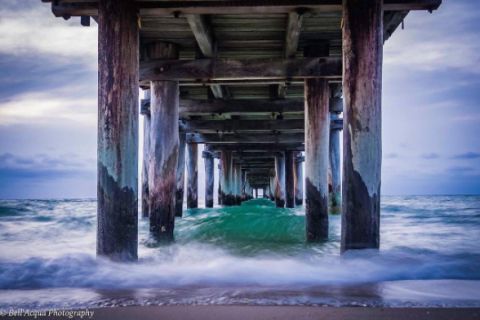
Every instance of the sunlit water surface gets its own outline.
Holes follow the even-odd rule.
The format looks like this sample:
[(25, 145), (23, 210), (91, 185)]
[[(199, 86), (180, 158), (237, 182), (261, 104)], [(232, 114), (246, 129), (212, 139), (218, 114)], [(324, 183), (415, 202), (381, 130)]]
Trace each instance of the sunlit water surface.
[(133, 305), (189, 304), (325, 305), (338, 306), (480, 306), (480, 196), (413, 196), (409, 197), (383, 197), (382, 202), (381, 227), (381, 250), (357, 252), (340, 256), (340, 216), (330, 215), (330, 240), (322, 244), (305, 244), (303, 207), (292, 209), (277, 209), (269, 200), (252, 200), (238, 207), (188, 210), (176, 221), (175, 244), (161, 247), (149, 238), (147, 220), (139, 219), (139, 262), (121, 264), (95, 257), (96, 200), (0, 200), (0, 308), (34, 308)]

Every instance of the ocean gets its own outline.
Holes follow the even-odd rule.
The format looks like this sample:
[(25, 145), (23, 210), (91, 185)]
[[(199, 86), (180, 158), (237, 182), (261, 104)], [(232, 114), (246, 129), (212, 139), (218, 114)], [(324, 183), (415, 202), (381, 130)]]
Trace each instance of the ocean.
[(30, 309), (97, 307), (108, 306), (186, 304), (296, 305), (425, 307), (480, 307), (480, 196), (386, 196), (382, 198), (381, 223), (381, 247), (379, 251), (369, 250), (340, 255), (340, 215), (330, 215), (330, 240), (320, 244), (306, 244), (305, 239), (303, 206), (292, 209), (279, 209), (266, 199), (254, 199), (236, 207), (186, 210), (183, 218), (176, 220), (174, 244), (159, 245), (149, 237), (148, 220), (139, 218), (139, 261), (135, 263), (118, 263), (95, 257), (96, 235), (96, 201), (91, 199), (79, 200), (0, 200), (0, 309), (21, 308)]

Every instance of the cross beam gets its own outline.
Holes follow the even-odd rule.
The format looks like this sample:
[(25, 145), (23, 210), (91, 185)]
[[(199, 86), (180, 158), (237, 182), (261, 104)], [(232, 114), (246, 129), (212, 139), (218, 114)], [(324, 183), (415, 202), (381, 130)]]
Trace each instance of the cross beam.
[[(304, 119), (287, 119), (265, 120), (233, 120), (229, 119), (227, 120), (180, 120), (180, 130), (185, 132), (206, 133), (217, 133), (217, 137), (211, 136), (207, 136), (203, 138), (199, 136), (198, 138), (192, 137), (193, 140), (198, 139), (204, 139), (207, 144), (209, 138), (225, 141), (228, 137), (224, 138), (219, 136), (218, 133), (237, 133), (240, 131), (250, 132), (273, 131), (285, 131), (303, 133), (304, 129)], [(343, 125), (343, 119), (331, 120), (331, 129), (342, 129)], [(256, 138), (252, 142), (261, 143), (260, 139)], [(272, 135), (271, 139), (273, 142), (274, 138)], [(250, 138), (245, 137), (245, 139), (250, 139)]]
[(314, 78), (318, 77), (336, 79), (340, 79), (342, 72), (342, 59), (339, 57), (316, 57), (312, 58), (286, 59), (208, 59), (186, 60), (162, 60), (142, 61), (140, 64), (140, 81), (148, 81), (162, 80), (189, 81), (201, 79), (208, 80), (248, 80), (271, 79), (285, 79)]
[(264, 143), (262, 144), (271, 143), (303, 143), (305, 138), (303, 133), (282, 133), (277, 134), (273, 133), (253, 134), (223, 134), (213, 133), (207, 134), (191, 133), (187, 133), (187, 143), (201, 143), (206, 144), (214, 143), (218, 144), (227, 143)]
[[(287, 13), (301, 9), (308, 12), (340, 12), (342, 9), (342, 0), (274, 0), (276, 1), (266, 0), (249, 1), (239, 0), (222, 1), (212, 0), (205, 0), (203, 1), (135, 1), (141, 17), (169, 16), (178, 16), (190, 14), (246, 14)], [(98, 0), (75, 0), (62, 1), (44, 0), (44, 2), (52, 2), (52, 11), (56, 17), (84, 16), (98, 16)], [(440, 5), (442, 0), (384, 0), (384, 11), (415, 10), (436, 10)]]

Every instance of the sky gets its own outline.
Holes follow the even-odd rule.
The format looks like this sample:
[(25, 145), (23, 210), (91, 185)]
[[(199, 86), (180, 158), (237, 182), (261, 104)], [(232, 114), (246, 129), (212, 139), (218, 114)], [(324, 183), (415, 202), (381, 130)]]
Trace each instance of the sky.
[[(78, 17), (67, 21), (53, 16), (49, 5), (37, 0), (16, 1), (2, 0), (0, 4), (0, 198), (94, 198), (96, 194), (97, 61), (97, 26), (93, 21), (91, 27), (81, 27)], [(382, 125), (383, 137), (382, 195), (464, 194), (480, 194), (480, 2), (465, 0), (445, 0), (440, 9), (432, 14), (425, 12), (411, 12), (406, 18), (403, 30), (399, 28), (384, 46)], [(199, 161), (199, 182), (203, 181), (203, 161)], [(203, 191), (200, 182), (200, 198)]]

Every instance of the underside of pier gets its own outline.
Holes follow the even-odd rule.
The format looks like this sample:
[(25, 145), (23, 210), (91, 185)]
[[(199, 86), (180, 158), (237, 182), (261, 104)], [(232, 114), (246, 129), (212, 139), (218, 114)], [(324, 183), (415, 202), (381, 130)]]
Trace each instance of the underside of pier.
[[(260, 0), (254, 1), (224, 0), (152, 0), (146, 1), (124, 0), (43, 0), (50, 3), (55, 16), (64, 18), (79, 17), (82, 25), (88, 26), (95, 21), (99, 27), (99, 56), (98, 237), (97, 254), (120, 260), (131, 260), (137, 257), (137, 207), (138, 111), (145, 117), (142, 182), (142, 215), (150, 217), (150, 230), (160, 240), (172, 240), (176, 216), (181, 218), (185, 181), (187, 175), (187, 204), (190, 209), (198, 206), (198, 144), (205, 144), (205, 206), (213, 207), (214, 159), (219, 161), (219, 204), (236, 205), (254, 197), (258, 188), (279, 207), (292, 207), (305, 204), (307, 241), (323, 241), (328, 238), (328, 213), (342, 213), (342, 250), (379, 248), (379, 229), (381, 153), (381, 95), (383, 44), (401, 24), (411, 10), (436, 10), (442, 0)], [(146, 90), (139, 106), (138, 88)], [(343, 145), (343, 162), (339, 145)]]

